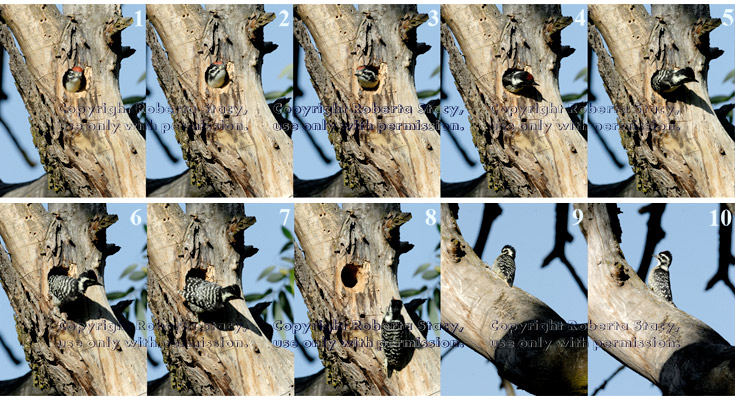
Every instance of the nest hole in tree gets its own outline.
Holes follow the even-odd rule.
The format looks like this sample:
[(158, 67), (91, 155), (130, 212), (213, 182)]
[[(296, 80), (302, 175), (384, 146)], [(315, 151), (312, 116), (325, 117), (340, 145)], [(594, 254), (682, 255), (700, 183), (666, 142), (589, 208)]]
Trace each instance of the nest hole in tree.
[(358, 281), (358, 274), (360, 266), (353, 264), (347, 264), (342, 268), (341, 275), (341, 279), (344, 286), (348, 288), (353, 288), (357, 285)]
[(67, 267), (61, 266), (55, 266), (49, 270), (47, 277), (50, 276), (60, 275), (65, 276), (69, 276), (69, 271)]
[(191, 277), (198, 278), (203, 279), (201, 280), (206, 280), (206, 270), (197, 268), (193, 268), (188, 271), (186, 275), (185, 280)]

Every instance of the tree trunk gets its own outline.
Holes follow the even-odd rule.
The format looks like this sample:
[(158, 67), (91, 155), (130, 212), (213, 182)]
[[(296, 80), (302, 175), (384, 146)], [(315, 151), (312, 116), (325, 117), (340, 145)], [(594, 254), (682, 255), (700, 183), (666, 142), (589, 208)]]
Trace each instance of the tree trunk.
[[(190, 171), (191, 190), (210, 187), (222, 197), (291, 197), (293, 192), (292, 141), (282, 129), (276, 129), (277, 122), (266, 102), (261, 82), (261, 70), (264, 57), (278, 46), (264, 40), (263, 27), (274, 19), (274, 13), (265, 13), (262, 5), (207, 5), (206, 12), (201, 6), (192, 4), (149, 4), (146, 9), (150, 24), (147, 33), (147, 42), (152, 54), (152, 62), (170, 106), (179, 111), (172, 114), (177, 138)], [(220, 88), (210, 88), (205, 81), (205, 70), (215, 61), (225, 62), (230, 81)]]
[[(584, 211), (584, 218), (580, 226), (588, 244), (589, 287), (590, 293), (588, 306), (589, 322), (589, 335), (597, 345), (619, 361), (659, 387), (665, 395), (735, 395), (735, 349), (721, 336), (707, 325), (667, 302), (656, 297), (625, 260), (620, 247), (622, 229), (617, 215), (618, 211), (616, 204), (589, 204), (574, 206)], [(642, 323), (648, 324), (647, 329), (640, 329)]]
[[(358, 395), (392, 395), (415, 396), (438, 395), (440, 384), (440, 353), (436, 347), (419, 347), (412, 351), (410, 361), (403, 369), (393, 372), (389, 379), (383, 371), (384, 354), (379, 348), (381, 337), (380, 324), (392, 299), (400, 299), (396, 274), (400, 255), (414, 246), (400, 240), (399, 227), (410, 219), (410, 214), (401, 212), (398, 204), (344, 204), (341, 210), (337, 204), (295, 204), (295, 231), (301, 247), (296, 246), (295, 265), (295, 278), (308, 309), (311, 325), (324, 329), (312, 329), (312, 338), (319, 344), (319, 355), (326, 369), (327, 382), (335, 386), (345, 385)], [(414, 325), (410, 331), (415, 338), (426, 340)], [(404, 307), (402, 314), (406, 321), (412, 321)], [(359, 320), (361, 327), (354, 327)]]
[[(99, 5), (78, 4), (64, 6), (65, 16), (53, 5), (3, 5), (1, 13), (6, 25), (0, 26), (0, 40), (10, 56), (10, 66), (18, 89), (30, 115), (31, 131), (48, 179), (48, 186), (58, 192), (66, 190), (79, 197), (145, 197), (145, 140), (124, 110), (118, 80), (121, 60), (134, 52), (130, 48), (121, 46), (121, 31), (132, 23), (132, 18), (122, 18), (120, 5)], [(66, 71), (75, 66), (83, 67), (86, 84), (80, 92), (70, 93), (63, 88), (62, 78)], [(85, 106), (86, 113), (69, 112)], [(18, 44), (23, 54), (15, 47), (14, 39)]]
[[(371, 195), (379, 197), (438, 197), (440, 192), (439, 167), (439, 139), (438, 128), (430, 123), (419, 103), (414, 82), (414, 70), (417, 56), (427, 51), (430, 46), (416, 41), (416, 28), (428, 19), (427, 15), (417, 13), (415, 5), (389, 5), (368, 4), (359, 6), (360, 12), (352, 5), (294, 5), (294, 35), (304, 50), (306, 66), (321, 103), (335, 110), (329, 115), (325, 115), (329, 137), (345, 175), (343, 183), (351, 188), (365, 188)], [(362, 90), (354, 75), (359, 66), (369, 65), (378, 70), (379, 86), (374, 90)]]
[[(575, 51), (561, 44), (560, 30), (572, 23), (571, 17), (561, 17), (561, 5), (530, 5), (504, 4), (502, 13), (493, 5), (461, 5), (447, 4), (442, 6), (442, 45), (449, 55), (449, 64), (458, 90), (470, 115), (473, 140), (487, 173), (488, 185), (495, 192), (510, 192), (511, 196), (530, 197), (585, 197), (587, 192), (587, 143), (563, 106), (558, 85), (558, 76), (561, 59)], [(502, 76), (508, 68), (522, 69), (532, 74), (539, 85), (536, 90), (517, 95), (507, 92), (502, 85)], [(503, 107), (516, 107), (526, 112), (505, 112)], [(547, 116), (542, 113), (544, 109), (551, 111)], [(455, 38), (462, 52), (455, 46)]]
[[(728, 135), (712, 107), (707, 89), (709, 61), (720, 56), (723, 51), (709, 46), (709, 32), (720, 24), (720, 20), (710, 18), (709, 6), (705, 4), (673, 5), (652, 5), (651, 15), (640, 5), (610, 5), (590, 4), (589, 9), (589, 41), (598, 58), (598, 67), (608, 94), (617, 112), (620, 136), (636, 178), (637, 190), (646, 194), (669, 197), (735, 197), (735, 143)], [(665, 97), (653, 91), (650, 84), (652, 76), (656, 70), (692, 67), (698, 82), (687, 83), (684, 88)]]
[[(95, 272), (100, 283), (104, 284), (105, 258), (119, 250), (117, 246), (106, 243), (106, 229), (117, 220), (117, 216), (107, 214), (105, 204), (50, 204), (48, 213), (41, 204), (2, 204), (0, 208), (0, 233), (8, 252), (0, 246), (0, 279), (14, 310), (18, 336), (33, 374), (34, 385), (45, 391), (52, 390), (68, 395), (144, 395), (146, 391), (146, 357), (144, 348), (131, 342), (109, 306), (103, 286), (92, 286), (86, 291), (82, 306), (75, 310), (60, 311), (52, 304), (47, 278), (50, 271), (76, 277), (83, 272), (91, 270)], [(110, 332), (111, 325), (119, 329)]]
[[(241, 287), (243, 260), (258, 251), (244, 244), (244, 230), (255, 223), (255, 218), (245, 216), (242, 204), (187, 204), (187, 215), (175, 204), (149, 204), (148, 250), (150, 265), (148, 282), (149, 304), (154, 320), (155, 334), (171, 377), (172, 385), (181, 391), (191, 390), (197, 395), (253, 395), (260, 396), (293, 395), (293, 353), (285, 349), (275, 347), (257, 326), (244, 300), (231, 300), (215, 319), (198, 323), (198, 317), (183, 304), (184, 300), (180, 293), (187, 277), (194, 276), (225, 286), (236, 284)], [(224, 347), (202, 347), (209, 343), (225, 342)]]
[(553, 310), (541, 301), (517, 287), (509, 287), (505, 281), (488, 273), (485, 264), (461, 235), (456, 221), (458, 210), (455, 206), (442, 204), (442, 243), (441, 247), (442, 273), (442, 328), (497, 366), (500, 376), (516, 384), (520, 388), (537, 395), (587, 395), (587, 330), (584, 324), (570, 325)]

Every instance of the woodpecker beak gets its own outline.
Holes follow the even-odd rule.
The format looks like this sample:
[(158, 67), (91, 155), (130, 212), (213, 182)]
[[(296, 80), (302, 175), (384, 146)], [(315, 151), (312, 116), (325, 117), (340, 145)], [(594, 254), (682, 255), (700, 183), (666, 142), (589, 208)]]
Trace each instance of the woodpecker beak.
[(359, 75), (358, 73), (356, 73), (352, 75), (356, 76), (360, 76)]

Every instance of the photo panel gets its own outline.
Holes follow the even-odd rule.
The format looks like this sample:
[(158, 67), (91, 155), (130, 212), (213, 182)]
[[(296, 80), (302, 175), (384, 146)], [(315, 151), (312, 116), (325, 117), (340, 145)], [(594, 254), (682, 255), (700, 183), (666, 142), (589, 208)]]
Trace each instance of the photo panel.
[(289, 104), (293, 88), (292, 82), (293, 50), (292, 5), (231, 4), (227, 5), (165, 4), (147, 4), (148, 50), (150, 54), (148, 68), (147, 126), (148, 138), (152, 143), (148, 156), (147, 189), (148, 197), (292, 197), (293, 158)]
[(440, 336), (447, 333), (440, 333), (441, 275), (439, 256), (439, 209), (437, 204), (406, 204), (384, 203), (359, 204), (311, 203), (295, 205), (295, 275), (297, 290), (294, 314), (299, 323), (294, 324), (296, 346), (296, 395), (387, 395), (424, 396), (440, 394)]
[(461, 203), (442, 205), (442, 327), (455, 339), (453, 345), (442, 349), (442, 395), (587, 395), (587, 247), (579, 226), (584, 213), (574, 204), (503, 204)]
[(735, 92), (734, 54), (735, 48), (732, 5), (684, 4), (639, 4), (635, 5), (593, 4), (589, 6), (590, 32), (590, 99), (588, 118), (590, 128), (589, 165), (589, 197), (735, 197), (735, 146), (732, 109)]
[(293, 320), (293, 265), (292, 256), (293, 206), (289, 204), (189, 204), (149, 204), (150, 226), (148, 233), (148, 248), (151, 265), (148, 287), (148, 304), (152, 317), (150, 335), (155, 334), (156, 348), (150, 348), (148, 375), (150, 395), (293, 396), (293, 353), (279, 343), (293, 339), (287, 332), (274, 333), (274, 326)]
[(584, 110), (587, 99), (586, 70), (586, 5), (574, 4), (531, 5), (527, 4), (479, 5), (442, 4), (442, 99), (441, 103), (442, 149), (442, 197), (585, 197), (587, 192), (587, 149)]
[[(693, 395), (730, 393), (733, 381), (720, 379), (732, 354), (731, 344), (735, 338), (735, 317), (725, 311), (735, 296), (733, 289), (731, 267), (735, 247), (732, 236), (732, 214), (735, 208), (732, 204), (590, 204), (583, 207), (585, 218), (581, 226), (586, 231), (589, 248), (589, 366), (590, 392), (594, 395)], [(680, 371), (693, 371), (685, 375)]]
[[(293, 206), (289, 204), (189, 204), (149, 204), (148, 248), (150, 263), (148, 298), (152, 321), (150, 335), (155, 335), (156, 349), (151, 348), (149, 360), (149, 395), (186, 395), (293, 396), (294, 356), (284, 343), (293, 341), (293, 334), (275, 328), (293, 320), (292, 308), (293, 299)], [(150, 364), (152, 358), (158, 363), (154, 366)]]
[(0, 197), (145, 197), (145, 134), (141, 120), (145, 96), (145, 6), (138, 4), (67, 4), (63, 5), (8, 4), (0, 6), (4, 27), (10, 34), (3, 38), (2, 69), (0, 77)]
[(439, 131), (437, 125), (439, 90), (439, 5), (415, 4), (380, 4), (336, 5), (296, 4), (295, 9), (294, 34), (298, 44), (295, 60), (294, 141), (294, 188), (296, 197), (439, 197)]
[(128, 204), (2, 203), (0, 207), (0, 276), (4, 293), (0, 298), (0, 340), (2, 344), (3, 395), (75, 395), (140, 396), (146, 394), (146, 331), (140, 327), (146, 316), (147, 249), (145, 204)]

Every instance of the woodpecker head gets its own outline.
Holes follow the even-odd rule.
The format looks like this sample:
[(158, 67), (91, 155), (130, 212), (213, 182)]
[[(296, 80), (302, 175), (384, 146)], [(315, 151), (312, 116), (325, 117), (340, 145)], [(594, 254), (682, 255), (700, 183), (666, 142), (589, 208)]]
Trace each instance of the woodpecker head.
[(526, 71), (514, 68), (506, 70), (502, 78), (502, 82), (505, 89), (512, 93), (518, 93), (524, 90), (538, 85), (535, 81), (533, 75)]
[(362, 88), (368, 90), (372, 90), (376, 88), (379, 84), (378, 73), (377, 69), (371, 66), (363, 65), (358, 67), (355, 74), (354, 74), (357, 78), (358, 82)]
[(384, 320), (386, 322), (390, 322), (400, 317), (403, 304), (402, 300), (398, 299), (392, 299), (390, 305), (387, 310)]
[(238, 285), (232, 285), (222, 288), (221, 294), (223, 303), (231, 300), (238, 299), (242, 299), (240, 290)]
[(660, 268), (666, 271), (668, 271), (669, 267), (671, 264), (672, 260), (672, 256), (670, 252), (668, 251), (663, 251), (658, 254), (653, 256), (653, 257), (657, 259), (658, 263), (656, 267), (656, 268)]
[(102, 285), (97, 280), (95, 273), (91, 269), (81, 274), (77, 280), (80, 293), (84, 293), (88, 287), (96, 285)]
[(82, 68), (78, 66), (74, 66), (74, 67), (66, 71), (63, 77), (62, 82), (66, 91), (73, 93), (78, 92), (85, 88), (85, 80)]
[(221, 61), (215, 61), (206, 69), (205, 74), (205, 80), (208, 86), (215, 88), (221, 88), (227, 83), (229, 79), (225, 64)]
[(674, 92), (687, 82), (697, 82), (693, 69), (690, 66), (685, 68), (675, 69), (660, 69), (654, 72), (651, 78), (651, 85), (652, 89), (660, 94), (668, 94)]
[(675, 85), (681, 85), (685, 83), (692, 82), (699, 82), (695, 79), (694, 70), (690, 67), (680, 69), (676, 70), (675, 69), (672, 81)]
[(501, 254), (504, 254), (509, 256), (514, 259), (515, 259), (515, 255), (516, 253), (514, 247), (513, 247), (509, 245), (505, 245), (501, 251)]

